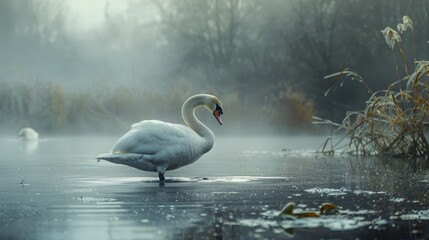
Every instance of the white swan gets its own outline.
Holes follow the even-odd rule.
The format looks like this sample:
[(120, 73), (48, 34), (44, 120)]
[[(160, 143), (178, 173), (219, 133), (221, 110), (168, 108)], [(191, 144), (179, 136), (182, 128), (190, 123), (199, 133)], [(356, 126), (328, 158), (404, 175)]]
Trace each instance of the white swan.
[(182, 106), (182, 117), (187, 126), (179, 124), (173, 124), (155, 120), (147, 120), (136, 123), (131, 126), (131, 130), (124, 134), (115, 144), (110, 153), (102, 154), (96, 157), (98, 160), (102, 159), (114, 163), (127, 165), (145, 171), (151, 171), (158, 172), (160, 182), (165, 180), (164, 175), (165, 171), (176, 169), (194, 162), (211, 149), (214, 143), (215, 138), (213, 132), (196, 118), (195, 113), (195, 109), (200, 106), (204, 106), (208, 110), (213, 113), (219, 124), (222, 124), (221, 115), (223, 114), (222, 105), (218, 98), (214, 96), (206, 94), (198, 94), (187, 99)]
[(30, 128), (24, 128), (20, 130), (19, 134), (19, 138), (25, 141), (34, 141), (38, 140), (39, 135), (34, 129)]

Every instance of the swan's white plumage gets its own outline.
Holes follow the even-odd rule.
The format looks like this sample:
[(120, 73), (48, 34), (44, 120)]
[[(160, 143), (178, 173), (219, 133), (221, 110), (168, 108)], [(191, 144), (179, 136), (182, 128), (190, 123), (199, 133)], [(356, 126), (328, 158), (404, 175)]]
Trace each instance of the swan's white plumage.
[(156, 165), (163, 165), (167, 170), (171, 170), (193, 162), (199, 158), (204, 152), (198, 150), (202, 144), (201, 137), (193, 130), (183, 125), (167, 123), (155, 120), (147, 120), (133, 125), (131, 130), (122, 136), (116, 143), (112, 149), (112, 154), (137, 153), (144, 155), (140, 158), (153, 164), (144, 164), (137, 168), (147, 171), (156, 171)]
[(103, 159), (115, 163), (128, 165), (146, 171), (156, 171), (163, 177), (164, 171), (176, 169), (194, 162), (213, 147), (214, 140), (214, 136), (210, 129), (197, 120), (194, 114), (194, 109), (199, 106), (204, 106), (211, 111), (215, 111), (216, 106), (221, 106), (220, 102), (215, 96), (204, 94), (193, 96), (186, 101), (182, 108), (182, 115), (189, 127), (184, 125), (168, 123), (156, 120), (146, 120), (132, 125), (130, 130), (121, 137), (114, 145), (111, 152), (97, 156), (97, 159)]
[(34, 129), (30, 128), (24, 128), (19, 131), (19, 136), (22, 140), (29, 141), (33, 141), (38, 140), (39, 136), (39, 135)]

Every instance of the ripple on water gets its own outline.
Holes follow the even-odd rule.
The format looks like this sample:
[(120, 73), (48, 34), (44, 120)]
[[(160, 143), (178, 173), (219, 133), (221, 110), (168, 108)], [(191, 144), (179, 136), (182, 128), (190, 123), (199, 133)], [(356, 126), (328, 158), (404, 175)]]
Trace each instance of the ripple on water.
[(329, 196), (336, 196), (345, 195), (349, 193), (352, 193), (356, 195), (367, 195), (380, 194), (384, 194), (386, 193), (381, 191), (379, 192), (370, 191), (362, 190), (352, 190), (354, 191), (344, 188), (338, 188), (340, 189), (334, 188), (323, 188), (315, 187), (317, 188), (312, 188), (304, 190), (306, 192), (313, 194), (325, 194)]
[(422, 210), (418, 211), (414, 210), (410, 213), (400, 215), (400, 219), (405, 220), (429, 220), (429, 210)]
[[(288, 180), (291, 178), (283, 177), (269, 177), (247, 176), (224, 176), (220, 177), (196, 177), (192, 178), (182, 177), (171, 177), (166, 179), (165, 183), (180, 183), (189, 182), (212, 183), (216, 182), (235, 183), (239, 183), (255, 181), (266, 180), (278, 180), (283, 181)], [(73, 180), (85, 184), (102, 185), (121, 184), (134, 183), (139, 182), (148, 183), (159, 182), (159, 178), (149, 177), (116, 177), (102, 178), (81, 178), (77, 180)]]
[(255, 158), (259, 156), (266, 156), (266, 155), (278, 157), (294, 157), (309, 158), (313, 158), (319, 155), (314, 149), (304, 149), (298, 150), (284, 149), (280, 151), (272, 151), (260, 150), (262, 151), (253, 150), (243, 151), (239, 153), (242, 158)]

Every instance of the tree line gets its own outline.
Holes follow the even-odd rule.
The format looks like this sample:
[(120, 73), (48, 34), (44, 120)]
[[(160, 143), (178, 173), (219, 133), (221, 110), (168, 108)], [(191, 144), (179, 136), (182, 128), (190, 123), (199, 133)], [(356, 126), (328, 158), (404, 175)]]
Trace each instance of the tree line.
[[(332, 84), (325, 76), (349, 67), (360, 73), (374, 89), (380, 89), (396, 79), (391, 50), (387, 46), (380, 31), (387, 26), (395, 27), (404, 14), (410, 16), (415, 24), (414, 29), (404, 39), (404, 49), (411, 60), (424, 58), (427, 48), (429, 1), (393, 0), (290, 0), (174, 0), (130, 1), (128, 10), (121, 14), (113, 14), (106, 4), (104, 25), (90, 32), (75, 33), (69, 29), (70, 20), (66, 6), (58, 2), (17, 0), (13, 1), (0, 1), (0, 74), (2, 81), (0, 88), (0, 111), (3, 124), (19, 125), (30, 124), (52, 132), (64, 129), (82, 129), (106, 126), (154, 117), (165, 114), (165, 120), (175, 119), (182, 100), (189, 94), (204, 91), (226, 98), (231, 107), (234, 125), (245, 126), (250, 113), (255, 125), (268, 126), (275, 129), (308, 128), (312, 115), (341, 120), (346, 110), (355, 110), (363, 106), (367, 97), (365, 89), (351, 82), (335, 89), (325, 98), (324, 93)], [(168, 106), (154, 108), (163, 104)]]

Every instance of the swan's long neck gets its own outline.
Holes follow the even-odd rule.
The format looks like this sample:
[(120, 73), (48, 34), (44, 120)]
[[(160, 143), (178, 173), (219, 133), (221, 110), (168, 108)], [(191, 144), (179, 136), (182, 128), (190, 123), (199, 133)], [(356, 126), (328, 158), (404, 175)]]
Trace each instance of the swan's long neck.
[(205, 139), (207, 144), (210, 144), (210, 148), (211, 148), (214, 142), (214, 135), (212, 131), (206, 126), (197, 119), (195, 115), (195, 109), (199, 106), (205, 106), (208, 101), (208, 97), (202, 94), (198, 95), (196, 95), (186, 100), (182, 107), (182, 115), (183, 119), (188, 126), (192, 129), (200, 136)]

